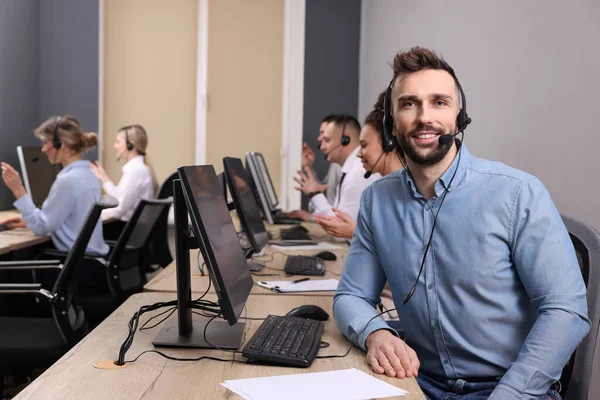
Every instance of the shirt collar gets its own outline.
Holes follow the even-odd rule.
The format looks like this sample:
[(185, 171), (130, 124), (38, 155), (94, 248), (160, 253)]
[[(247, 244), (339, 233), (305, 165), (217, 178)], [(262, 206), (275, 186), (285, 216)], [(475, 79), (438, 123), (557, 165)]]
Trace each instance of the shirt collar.
[(357, 146), (347, 158), (344, 163), (341, 169), (341, 173), (345, 173), (349, 172), (352, 168), (354, 162), (357, 158), (357, 154), (361, 146)]
[[(449, 192), (463, 180), (467, 167), (470, 163), (472, 157), (464, 144), (457, 140), (457, 145), (460, 147), (455, 158), (449, 168), (444, 173), (436, 183), (434, 188), (436, 196), (440, 196), (447, 188)], [(406, 169), (407, 182), (413, 191), (415, 195), (421, 196), (408, 169)], [(456, 175), (454, 176), (454, 180), (451, 179), (456, 171)]]
[(73, 162), (62, 168), (62, 170), (56, 175), (59, 176), (65, 174), (69, 171), (79, 168), (90, 168), (90, 162), (87, 160), (79, 160)]
[(129, 169), (143, 164), (144, 162), (144, 156), (140, 155), (134, 157), (130, 160), (123, 166), (122, 171), (124, 172)]

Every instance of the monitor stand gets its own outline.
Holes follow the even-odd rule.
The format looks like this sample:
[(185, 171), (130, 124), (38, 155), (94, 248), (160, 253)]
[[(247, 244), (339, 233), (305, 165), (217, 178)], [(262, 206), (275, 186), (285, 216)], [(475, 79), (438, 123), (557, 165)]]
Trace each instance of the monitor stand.
[[(210, 319), (195, 314), (192, 321), (193, 329), (189, 334), (182, 335), (179, 331), (177, 315), (173, 314), (166, 322), (161, 330), (155, 337), (152, 342), (154, 346), (159, 347), (203, 348), (236, 349), (240, 347), (244, 330), (245, 323), (239, 322), (232, 326), (223, 320), (214, 319), (209, 323)], [(204, 333), (206, 328), (206, 337)]]

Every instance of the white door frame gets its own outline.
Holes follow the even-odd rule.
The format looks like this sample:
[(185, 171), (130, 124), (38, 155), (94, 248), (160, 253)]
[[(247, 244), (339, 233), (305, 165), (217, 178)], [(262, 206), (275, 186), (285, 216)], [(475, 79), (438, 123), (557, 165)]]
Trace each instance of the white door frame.
[(282, 208), (288, 210), (300, 208), (301, 202), (300, 193), (294, 189), (294, 183), (293, 178), (301, 164), (301, 152), (303, 136), (304, 69), (305, 47), (305, 22), (306, 0), (285, 0), (284, 27), (283, 93), (282, 102), (281, 163), (280, 201)]
[(208, 0), (199, 0), (198, 7), (198, 27), (197, 50), (197, 77), (196, 110), (196, 131), (195, 162), (198, 166), (206, 163), (206, 140), (208, 97), (207, 90), (208, 60), (208, 30), (209, 22), (208, 15), (209, 9)]

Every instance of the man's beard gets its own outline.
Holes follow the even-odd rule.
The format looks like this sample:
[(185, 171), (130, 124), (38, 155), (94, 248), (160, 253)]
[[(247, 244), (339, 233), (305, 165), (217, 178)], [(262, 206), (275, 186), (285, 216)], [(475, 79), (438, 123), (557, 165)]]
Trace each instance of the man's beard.
[(441, 135), (445, 134), (442, 128), (436, 128), (432, 126), (423, 124), (419, 124), (416, 128), (412, 130), (406, 136), (402, 132), (398, 132), (397, 141), (407, 157), (408, 158), (415, 163), (422, 166), (431, 166), (440, 162), (450, 150), (453, 141), (445, 145), (438, 144), (437, 148), (435, 150), (424, 156), (418, 153), (414, 142), (410, 141), (406, 138), (414, 135), (421, 131), (433, 131)]

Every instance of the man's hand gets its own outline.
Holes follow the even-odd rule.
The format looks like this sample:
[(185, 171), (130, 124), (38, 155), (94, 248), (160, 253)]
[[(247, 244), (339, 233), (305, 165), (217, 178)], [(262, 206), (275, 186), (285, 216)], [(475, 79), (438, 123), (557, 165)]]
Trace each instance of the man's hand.
[(28, 227), (27, 226), (27, 222), (24, 220), (19, 216), (14, 216), (16, 217), (11, 217), (2, 221), (0, 221), (0, 224), (4, 224), (8, 226), (9, 229), (24, 228)]
[(304, 141), (302, 149), (302, 164), (303, 168), (307, 168), (311, 169), (313, 166), (315, 158), (315, 154), (309, 146)]
[(335, 216), (315, 215), (316, 222), (330, 235), (341, 238), (352, 238), (356, 223), (349, 215), (338, 209), (333, 209)]
[(381, 374), (385, 374), (390, 377), (396, 377), (401, 378), (418, 376), (418, 370), (420, 366), (420, 362), (415, 351), (411, 348), (402, 340), (393, 335), (391, 332), (382, 329), (372, 332), (367, 338), (365, 343), (368, 349), (367, 358), (367, 362), (375, 373)]
[(27, 194), (19, 173), (10, 165), (8, 163), (2, 162), (0, 166), (2, 173), (2, 178), (5, 184), (17, 199), (18, 199)]
[(326, 187), (326, 185), (322, 185), (317, 181), (312, 172), (311, 168), (304, 168), (304, 172), (298, 169), (298, 177), (294, 177), (294, 179), (299, 186), (295, 187), (295, 189), (303, 192), (307, 196), (311, 193), (317, 192), (321, 192), (324, 186)]
[(291, 218), (297, 218), (307, 222), (312, 221), (313, 217), (313, 214), (307, 211), (303, 210), (295, 210), (290, 212), (289, 211), (288, 216)]

